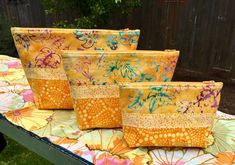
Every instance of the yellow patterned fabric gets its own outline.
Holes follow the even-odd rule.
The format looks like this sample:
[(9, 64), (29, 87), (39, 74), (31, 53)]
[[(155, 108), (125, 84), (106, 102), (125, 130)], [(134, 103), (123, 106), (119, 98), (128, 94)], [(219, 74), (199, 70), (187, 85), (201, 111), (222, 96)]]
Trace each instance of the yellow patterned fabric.
[[(99, 165), (107, 164), (130, 165), (144, 165), (148, 164), (152, 165), (167, 164), (195, 165), (202, 164), (214, 164), (218, 165), (226, 164), (230, 165), (235, 163), (235, 116), (222, 113), (223, 112), (218, 111), (212, 127), (212, 135), (215, 142), (207, 148), (203, 149), (195, 148), (186, 148), (188, 149), (179, 148), (145, 147), (130, 148), (126, 143), (121, 129), (99, 129), (84, 131), (80, 130), (77, 126), (76, 119), (73, 111), (61, 110), (49, 110), (45, 111), (39, 110), (34, 106), (33, 94), (28, 85), (25, 75), (23, 74), (18, 75), (17, 73), (24, 73), (19, 59), (7, 57), (0, 54), (0, 113), (4, 116), (17, 128), (22, 128), (31, 135), (31, 133), (37, 134), (41, 137), (48, 138), (50, 142), (59, 145), (64, 149), (73, 153), (73, 156), (81, 157), (94, 164)], [(163, 139), (160, 136), (157, 140)], [(16, 140), (21, 137), (15, 137)]]
[(74, 101), (74, 108), (76, 113), (78, 124), (80, 129), (101, 128), (108, 128), (121, 127), (121, 113), (119, 107), (119, 89), (118, 84), (129, 82), (145, 82), (170, 81), (172, 77), (177, 61), (179, 55), (179, 51), (172, 50), (168, 50), (164, 51), (79, 51), (63, 51), (63, 65), (70, 84), (71, 95)]
[(25, 72), (29, 83), (33, 91), (36, 106), (40, 109), (73, 109), (71, 98), (69, 92), (69, 86), (61, 63), (62, 61), (59, 50), (86, 50), (90, 49), (95, 50), (132, 50), (136, 49), (139, 37), (140, 30), (111, 30), (67, 29), (43, 28), (11, 28), (12, 34)]
[(220, 95), (223, 84), (211, 81), (207, 82), (188, 82), (144, 83), (135, 83), (123, 85), (120, 89), (120, 104), (122, 115), (124, 137), (129, 145), (130, 147), (147, 146), (171, 146), (194, 147), (205, 147), (212, 143), (214, 139), (211, 139), (211, 128), (220, 100)]

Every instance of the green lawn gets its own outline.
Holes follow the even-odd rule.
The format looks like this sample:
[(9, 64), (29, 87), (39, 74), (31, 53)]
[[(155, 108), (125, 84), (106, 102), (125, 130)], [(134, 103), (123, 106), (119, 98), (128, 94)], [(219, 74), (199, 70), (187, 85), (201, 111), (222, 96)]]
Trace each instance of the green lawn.
[(37, 153), (32, 152), (18, 143), (11, 139), (5, 136), (5, 140), (6, 139), (8, 144), (7, 145), (5, 149), (0, 153), (0, 165), (52, 165), (52, 163), (51, 163), (45, 159), (36, 154)]

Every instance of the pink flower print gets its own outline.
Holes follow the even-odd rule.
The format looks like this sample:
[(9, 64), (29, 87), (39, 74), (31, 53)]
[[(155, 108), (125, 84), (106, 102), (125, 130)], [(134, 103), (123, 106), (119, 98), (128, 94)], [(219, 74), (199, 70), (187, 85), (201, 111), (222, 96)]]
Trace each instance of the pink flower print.
[(26, 90), (26, 91), (21, 93), (20, 95), (24, 97), (22, 98), (26, 101), (24, 102), (34, 102), (34, 99), (32, 90)]
[(8, 68), (22, 68), (22, 66), (20, 62), (18, 61), (9, 61), (8, 64)]

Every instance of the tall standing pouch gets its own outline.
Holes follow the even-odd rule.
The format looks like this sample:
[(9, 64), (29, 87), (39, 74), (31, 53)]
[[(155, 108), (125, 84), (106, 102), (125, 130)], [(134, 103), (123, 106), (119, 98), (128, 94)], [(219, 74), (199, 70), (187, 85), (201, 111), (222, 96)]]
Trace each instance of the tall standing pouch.
[(211, 129), (214, 117), (220, 102), (220, 95), (223, 84), (220, 82), (207, 81), (209, 82), (183, 82), (135, 83), (123, 85), (120, 89), (120, 106), (122, 113), (122, 121), (124, 137), (130, 147), (150, 146), (201, 147), (205, 147), (213, 141), (211, 134)]
[(101, 128), (108, 128), (121, 127), (121, 112), (119, 108), (119, 84), (133, 82), (145, 82), (170, 81), (173, 75), (177, 60), (179, 55), (179, 51), (146, 51), (137, 50), (133, 51), (63, 51), (63, 65), (70, 84), (70, 89), (74, 104), (78, 125), (80, 129)]
[(73, 108), (67, 79), (63, 69), (60, 50), (90, 50), (88, 49), (97, 50), (136, 50), (140, 32), (139, 30), (108, 30), (86, 29), (66, 29), (44, 28), (15, 28), (11, 28), (12, 35), (28, 81), (34, 94), (35, 103), (38, 109), (71, 109)]

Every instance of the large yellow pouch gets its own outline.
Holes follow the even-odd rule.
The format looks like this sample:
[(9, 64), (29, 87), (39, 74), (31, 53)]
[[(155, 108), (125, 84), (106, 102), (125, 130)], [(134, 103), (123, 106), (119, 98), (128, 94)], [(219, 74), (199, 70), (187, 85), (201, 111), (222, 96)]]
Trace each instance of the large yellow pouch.
[(86, 50), (90, 49), (97, 50), (132, 50), (136, 49), (140, 32), (139, 30), (112, 30), (80, 29), (66, 29), (44, 28), (11, 28), (12, 33), (25, 73), (34, 95), (37, 108), (42, 109), (71, 109), (73, 108), (66, 76), (63, 69), (61, 56), (59, 50), (68, 50), (72, 49), (77, 50)]
[(177, 60), (179, 55), (179, 51), (141, 51), (135, 50), (137, 51), (63, 51), (63, 65), (70, 84), (70, 89), (74, 104), (78, 125), (80, 129), (101, 128), (106, 128), (121, 127), (121, 112), (119, 108), (119, 88), (118, 84), (129, 82), (164, 81), (170, 81), (173, 75)]
[(135, 83), (123, 85), (120, 89), (120, 108), (122, 112), (122, 121), (124, 137), (130, 147), (149, 146), (171, 146), (194, 147), (205, 147), (211, 143), (211, 128), (215, 114), (220, 102), (220, 95), (223, 84), (220, 82), (216, 83), (212, 81), (206, 82), (175, 82), (143, 83)]

